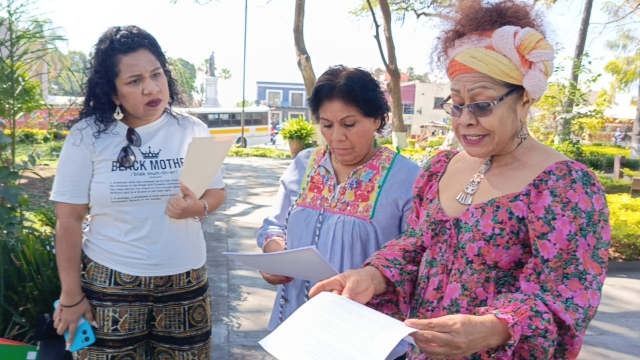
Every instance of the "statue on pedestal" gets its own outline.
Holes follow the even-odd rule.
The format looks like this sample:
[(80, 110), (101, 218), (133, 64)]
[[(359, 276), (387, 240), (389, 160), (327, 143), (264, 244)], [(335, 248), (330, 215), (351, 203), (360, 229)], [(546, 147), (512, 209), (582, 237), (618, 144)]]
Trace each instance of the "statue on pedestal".
[(215, 63), (214, 52), (212, 52), (209, 58), (208, 67), (209, 65), (209, 76), (214, 77), (216, 77), (215, 72)]
[(215, 108), (221, 106), (218, 100), (218, 79), (215, 74), (215, 63), (214, 52), (212, 52), (208, 60), (207, 76), (205, 79), (205, 100), (201, 107), (210, 108)]

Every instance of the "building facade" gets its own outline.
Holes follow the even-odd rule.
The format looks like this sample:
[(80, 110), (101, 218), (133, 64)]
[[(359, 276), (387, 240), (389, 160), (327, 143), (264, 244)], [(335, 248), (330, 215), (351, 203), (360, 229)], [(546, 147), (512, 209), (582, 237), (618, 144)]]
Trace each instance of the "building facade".
[(300, 83), (270, 82), (260, 81), (257, 84), (257, 99), (256, 104), (269, 106), (271, 110), (271, 115), (270, 123), (275, 124), (279, 124), (285, 119), (303, 117), (308, 120), (310, 119), (307, 103), (307, 96), (304, 84)]
[(411, 137), (415, 137), (421, 134), (421, 128), (426, 127), (443, 127), (450, 124), (450, 117), (446, 114), (441, 105), (443, 100), (450, 94), (450, 84), (442, 83), (429, 83), (413, 82), (404, 84), (402, 86), (401, 96), (403, 104), (403, 118), (408, 132)]

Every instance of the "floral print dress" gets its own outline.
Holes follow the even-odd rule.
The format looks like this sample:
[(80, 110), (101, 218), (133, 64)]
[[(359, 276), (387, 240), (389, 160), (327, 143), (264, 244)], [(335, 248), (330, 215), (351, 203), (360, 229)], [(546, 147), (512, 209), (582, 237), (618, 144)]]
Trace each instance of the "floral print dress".
[[(557, 162), (546, 169), (519, 193), (505, 195), (470, 207), (457, 217), (448, 217), (438, 199), (439, 180), (456, 152), (446, 151), (438, 154), (428, 163), (416, 182), (414, 193), (414, 210), (409, 214), (407, 231), (374, 254), (365, 265), (376, 266), (388, 280), (388, 292), (373, 298), (369, 305), (382, 312), (402, 320), (406, 318), (435, 318), (452, 314), (492, 314), (508, 323), (511, 339), (506, 345), (473, 354), (470, 359), (500, 358), (555, 359), (577, 358), (587, 326), (595, 314), (600, 301), (601, 289), (604, 281), (610, 241), (609, 215), (603, 188), (596, 178), (583, 164), (570, 160)], [(409, 359), (422, 360), (428, 357), (413, 346)]]

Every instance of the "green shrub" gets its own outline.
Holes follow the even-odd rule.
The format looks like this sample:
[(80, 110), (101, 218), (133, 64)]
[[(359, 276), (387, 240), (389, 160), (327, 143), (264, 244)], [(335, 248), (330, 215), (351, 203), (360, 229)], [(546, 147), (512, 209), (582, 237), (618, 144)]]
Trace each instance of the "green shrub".
[(289, 152), (279, 150), (263, 148), (246, 148), (234, 147), (229, 150), (228, 156), (241, 157), (258, 157), (281, 158), (289, 158), (291, 157)]
[(573, 140), (568, 140), (561, 144), (551, 144), (550, 146), (570, 158), (576, 160), (583, 157), (583, 152), (582, 147), (579, 141)]
[(285, 141), (290, 140), (294, 140), (303, 141), (306, 145), (306, 143), (310, 143), (314, 140), (316, 132), (315, 127), (311, 123), (307, 122), (304, 118), (300, 117), (301, 118), (287, 120), (285, 124), (280, 132), (280, 134)]
[[(52, 229), (45, 231), (46, 225), (40, 224), (31, 231), (22, 231), (16, 238), (8, 238), (0, 236), (0, 277), (2, 278), (3, 286), (0, 296), (2, 303), (0, 307), (0, 333), (4, 337), (18, 341), (31, 342), (38, 314), (51, 313), (53, 303), (60, 295), (60, 284), (53, 250)], [(36, 228), (42, 229), (38, 232)]]
[(624, 166), (624, 167), (634, 171), (640, 171), (640, 159), (625, 159)]
[(415, 147), (417, 140), (413, 139), (407, 139), (408, 148), (415, 148)]
[(604, 187), (607, 194), (621, 194), (619, 193), (630, 194), (631, 182), (621, 179), (615, 179), (605, 176), (601, 176), (603, 177), (599, 177), (599, 180)]
[[(25, 128), (18, 128), (16, 135), (17, 141), (21, 143), (34, 144), (41, 144), (46, 143), (57, 140), (63, 140), (68, 135), (68, 131), (54, 130), (45, 130)], [(11, 130), (5, 129), (4, 132), (5, 135), (9, 136), (12, 134)]]
[(620, 155), (624, 156), (628, 159), (630, 156), (630, 149), (628, 149), (617, 146), (594, 145), (588, 146), (584, 145), (582, 146), (583, 156), (613, 156)]
[(379, 145), (392, 145), (393, 142), (391, 137), (386, 137), (384, 138), (378, 139), (377, 141)]
[(444, 136), (438, 136), (438, 137), (434, 139), (427, 142), (427, 148), (433, 148), (441, 146), (444, 142), (445, 138)]
[(51, 312), (53, 302), (57, 299), (60, 293), (60, 286), (53, 248), (53, 235), (55, 220), (51, 209), (31, 209), (23, 188), (18, 183), (20, 177), (18, 173), (5, 166), (0, 166), (0, 277), (2, 281), (0, 288), (0, 337), (31, 343), (37, 315)]
[(633, 198), (628, 194), (615, 194), (611, 195), (607, 195), (607, 200), (610, 211), (610, 218), (612, 229), (612, 233), (611, 254), (613, 258), (625, 260), (636, 260), (640, 259), (640, 212), (637, 210), (640, 209), (640, 198)]
[(601, 171), (606, 172), (611, 172), (613, 169), (614, 161), (614, 157), (608, 156), (591, 156), (578, 158), (576, 160), (584, 164), (588, 167), (592, 169)]
[(55, 157), (55, 158), (59, 157), (60, 153), (62, 149), (63, 143), (62, 141), (55, 141), (48, 144), (47, 145), (47, 149), (45, 157)]
[(625, 176), (632, 177), (630, 178), (636, 177), (640, 177), (640, 172), (631, 170), (626, 168), (621, 169), (621, 170)]

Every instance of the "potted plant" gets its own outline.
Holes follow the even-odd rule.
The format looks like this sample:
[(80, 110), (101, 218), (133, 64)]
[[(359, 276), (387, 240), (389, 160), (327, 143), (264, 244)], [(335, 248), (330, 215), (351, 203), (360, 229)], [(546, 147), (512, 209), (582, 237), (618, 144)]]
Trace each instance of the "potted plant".
[(305, 148), (305, 144), (311, 143), (314, 139), (316, 131), (314, 126), (301, 117), (300, 118), (287, 120), (280, 133), (284, 141), (288, 142), (291, 155), (292, 158), (295, 158), (299, 152)]

